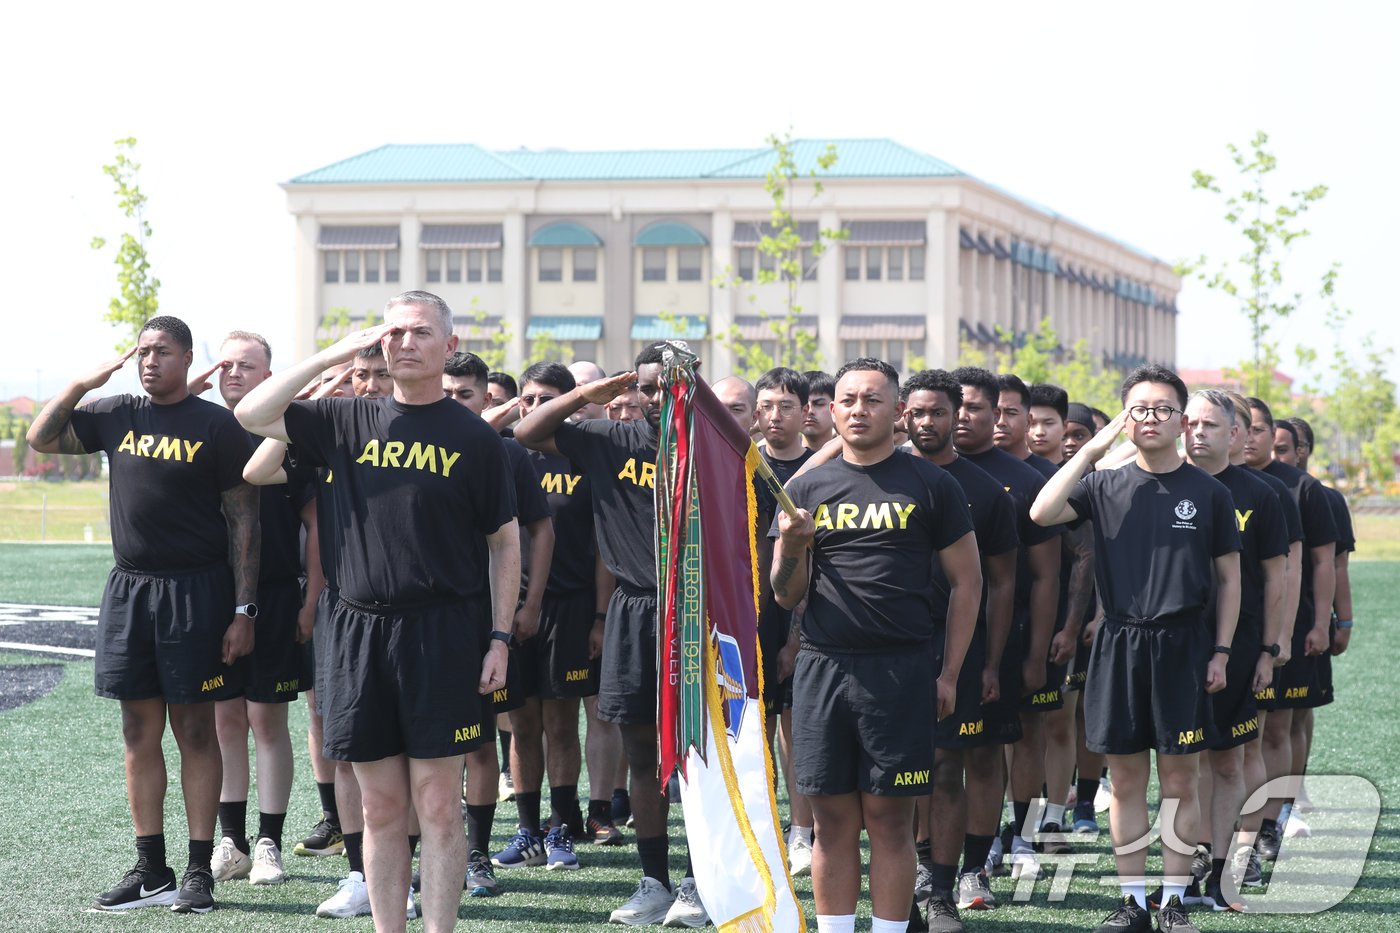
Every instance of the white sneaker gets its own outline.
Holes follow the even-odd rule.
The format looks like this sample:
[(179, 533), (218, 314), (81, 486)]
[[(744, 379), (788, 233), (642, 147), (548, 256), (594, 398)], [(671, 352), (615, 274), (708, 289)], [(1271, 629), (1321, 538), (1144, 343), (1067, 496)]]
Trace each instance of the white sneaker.
[(211, 867), (214, 882), (219, 883), (248, 877), (252, 868), (252, 860), (236, 847), (234, 840), (226, 836), (221, 839), (212, 856)]
[(413, 895), (411, 888), (407, 895), (406, 916), (406, 920), (413, 920), (417, 918), (417, 910)]
[(675, 900), (675, 896), (668, 887), (658, 880), (643, 876), (636, 891), (629, 900), (610, 914), (609, 922), (627, 925), (647, 925), (661, 922), (667, 918), (669, 911)]
[(316, 916), (326, 918), (347, 918), (371, 914), (371, 910), (367, 886), (361, 872), (351, 870), (347, 877), (339, 882), (337, 892), (318, 906), (316, 910)]
[(271, 839), (264, 837), (257, 840), (253, 851), (252, 866), (249, 878), (250, 883), (256, 885), (274, 885), (284, 883), (287, 879), (280, 850)]
[(1035, 857), (1033, 846), (1020, 836), (1013, 838), (1011, 858), (1011, 880), (1028, 879), (1036, 879), (1039, 874), (1039, 864)]
[(1301, 818), (1296, 807), (1290, 811), (1283, 834), (1285, 838), (1309, 838), (1311, 834), (1311, 827)]
[(794, 834), (789, 842), (788, 849), (789, 869), (792, 877), (798, 877), (810, 873), (813, 858), (811, 844), (801, 837)]
[(1110, 809), (1112, 800), (1111, 786), (1107, 778), (1101, 778), (1099, 782), (1099, 787), (1095, 794), (1094, 801), (1095, 810), (1098, 812), (1106, 812)]
[(688, 877), (682, 881), (675, 898), (664, 919), (662, 926), (676, 928), (701, 928), (709, 924), (709, 917), (699, 897), (694, 878)]

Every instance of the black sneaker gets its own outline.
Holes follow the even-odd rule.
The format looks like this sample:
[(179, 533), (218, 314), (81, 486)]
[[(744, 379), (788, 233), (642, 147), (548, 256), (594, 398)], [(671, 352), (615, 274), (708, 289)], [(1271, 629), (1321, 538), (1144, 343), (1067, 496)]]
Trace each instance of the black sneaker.
[(1192, 876), (1195, 881), (1202, 882), (1208, 879), (1212, 868), (1212, 850), (1204, 844), (1198, 844), (1193, 855), (1192, 868)]
[(295, 844), (293, 851), (298, 856), (334, 856), (344, 853), (344, 842), (341, 829), (337, 821), (324, 817), (315, 826), (307, 837)]
[(1229, 902), (1223, 893), (1221, 882), (1217, 880), (1208, 880), (1205, 889), (1205, 894), (1201, 901), (1201, 905), (1210, 907), (1214, 912), (1245, 912), (1244, 904), (1237, 902), (1233, 903)]
[(192, 867), (187, 869), (182, 879), (179, 892), (170, 908), (175, 913), (209, 913), (215, 906), (212, 895), (214, 884), (211, 871), (203, 867)]
[(1158, 930), (1162, 933), (1201, 933), (1196, 926), (1192, 925), (1184, 907), (1178, 897), (1174, 896), (1158, 911)]
[(632, 814), (630, 803), (630, 797), (625, 791), (620, 793), (615, 792), (611, 798), (610, 805), (612, 821), (614, 825), (626, 824)]
[(1149, 912), (1139, 906), (1131, 895), (1127, 895), (1120, 906), (1113, 911), (1096, 929), (1095, 933), (1151, 933), (1151, 921)]
[(172, 905), (176, 898), (177, 888), (173, 870), (167, 866), (156, 869), (149, 868), (144, 861), (139, 861), (114, 888), (97, 896), (93, 904), (94, 909), (106, 911), (117, 911), (137, 908)]
[(933, 895), (933, 876), (931, 867), (919, 861), (916, 865), (914, 892), (914, 899), (919, 902), (925, 901)]
[(1069, 854), (1073, 851), (1066, 841), (1062, 827), (1058, 822), (1051, 821), (1041, 824), (1039, 838), (1036, 843), (1036, 850), (1045, 854), (1060, 855)]
[(1261, 860), (1268, 861), (1273, 861), (1277, 859), (1281, 843), (1281, 833), (1279, 827), (1275, 826), (1261, 828), (1256, 837), (1255, 848)]
[(938, 892), (929, 901), (927, 911), (927, 930), (931, 933), (965, 933), (965, 926), (961, 921), (956, 907), (949, 892)]

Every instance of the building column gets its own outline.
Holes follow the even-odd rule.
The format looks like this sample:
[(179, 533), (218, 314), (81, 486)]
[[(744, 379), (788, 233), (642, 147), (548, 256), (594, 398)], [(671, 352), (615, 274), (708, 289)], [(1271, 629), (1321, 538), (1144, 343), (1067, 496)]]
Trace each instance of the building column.
[(426, 284), (423, 279), (422, 253), (420, 247), (422, 226), (417, 213), (404, 213), (399, 222), (400, 284), (402, 290), (413, 290), (424, 289)]
[(322, 312), (320, 297), (322, 288), (323, 271), (321, 251), (317, 247), (319, 224), (316, 217), (310, 214), (299, 214), (295, 216), (294, 281), (294, 342), (291, 357), (298, 360), (306, 359), (316, 353), (316, 336)]
[(529, 277), (528, 251), (526, 245), (524, 214), (519, 211), (511, 211), (504, 216), (502, 224), (502, 283), (504, 287), (504, 305), (499, 311), (504, 325), (510, 328), (511, 338), (507, 346), (507, 366), (517, 369), (526, 356), (527, 341), (525, 336), (528, 325), (526, 296)]
[[(717, 210), (711, 216), (710, 240), (711, 244), (710, 263), (711, 285), (709, 289), (710, 309), (709, 354), (713, 359), (705, 361), (710, 375), (735, 372), (735, 356), (729, 340), (730, 328), (735, 323), (734, 306), (734, 294), (737, 286), (729, 278), (727, 272), (733, 265), (732, 237), (734, 226), (731, 211)], [(723, 286), (712, 284), (721, 279), (725, 280)]]
[[(845, 361), (842, 357), (839, 329), (843, 309), (841, 301), (842, 283), (842, 262), (840, 240), (835, 245), (825, 251), (819, 261), (817, 276), (819, 299), (817, 312), (819, 333), (818, 347), (821, 354), (823, 370), (832, 373)], [(840, 218), (836, 212), (828, 210), (821, 213), (818, 221), (820, 229), (840, 230)]]
[(928, 215), (926, 222), (925, 274), (925, 366), (951, 369), (955, 367), (959, 348), (960, 289), (958, 284), (959, 240), (955, 217), (943, 210), (932, 210)]

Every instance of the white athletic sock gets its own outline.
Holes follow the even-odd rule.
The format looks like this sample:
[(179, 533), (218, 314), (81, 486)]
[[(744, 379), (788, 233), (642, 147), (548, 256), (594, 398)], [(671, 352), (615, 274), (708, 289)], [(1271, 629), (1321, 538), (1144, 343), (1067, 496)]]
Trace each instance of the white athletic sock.
[(1120, 888), (1123, 895), (1133, 897), (1139, 907), (1145, 910), (1147, 909), (1145, 885), (1145, 881), (1120, 883)]
[(1047, 803), (1045, 807), (1042, 824), (1052, 822), (1063, 827), (1064, 817), (1066, 807), (1062, 804), (1053, 804)]
[(816, 915), (818, 933), (854, 933), (855, 925), (855, 914), (849, 915)]
[(872, 917), (872, 922), (871, 933), (907, 933), (908, 919), (898, 920), (889, 920)]
[(1164, 906), (1170, 900), (1173, 895), (1177, 896), (1184, 904), (1185, 892), (1185, 885), (1167, 882), (1163, 882), (1162, 903)]
[(813, 827), (809, 826), (804, 827), (802, 826), (793, 825), (790, 830), (789, 841), (800, 838), (810, 846), (813, 836)]

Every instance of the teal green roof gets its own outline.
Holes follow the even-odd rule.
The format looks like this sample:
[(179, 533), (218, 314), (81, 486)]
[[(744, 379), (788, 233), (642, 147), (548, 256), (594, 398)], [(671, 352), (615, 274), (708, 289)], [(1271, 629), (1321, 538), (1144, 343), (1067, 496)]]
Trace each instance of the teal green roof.
[(588, 228), (574, 222), (558, 222), (543, 227), (530, 237), (528, 245), (532, 247), (594, 247), (602, 245), (602, 240)]
[(634, 240), (634, 245), (642, 247), (701, 246), (709, 244), (707, 239), (693, 227), (683, 222), (663, 221), (650, 224), (638, 232)]
[(597, 340), (601, 337), (603, 321), (602, 317), (564, 316), (532, 316), (527, 327), (526, 338), (533, 341), (545, 336), (557, 341), (588, 341)]
[[(771, 147), (720, 149), (606, 151), (519, 150), (491, 151), (474, 144), (389, 144), (292, 178), (291, 184), (373, 184), (398, 183), (682, 179), (762, 179), (776, 159)], [(793, 152), (798, 170), (804, 174), (815, 168), (829, 141), (837, 147), (838, 161), (821, 175), (832, 178), (889, 177), (938, 177), (964, 174), (947, 163), (887, 139), (858, 139), (850, 140), (793, 140)]]
[(630, 339), (651, 341), (670, 339), (701, 340), (705, 338), (707, 333), (707, 323), (704, 318), (690, 317), (683, 317), (678, 320), (656, 316), (639, 316), (634, 317), (630, 333)]

